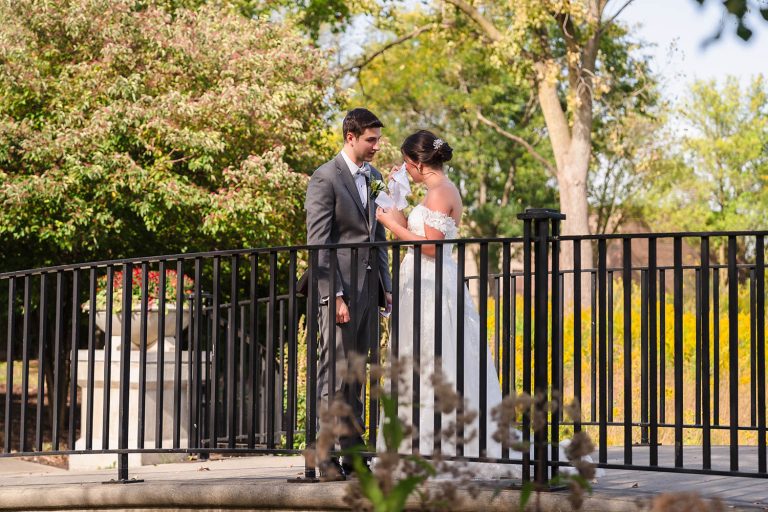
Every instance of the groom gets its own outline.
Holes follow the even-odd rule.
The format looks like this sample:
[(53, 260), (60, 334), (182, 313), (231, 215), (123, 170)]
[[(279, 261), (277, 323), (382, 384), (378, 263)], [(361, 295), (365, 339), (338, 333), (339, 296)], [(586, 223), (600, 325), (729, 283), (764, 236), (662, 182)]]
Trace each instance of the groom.
[[(364, 401), (361, 382), (349, 382), (349, 372), (338, 372), (337, 368), (346, 368), (350, 361), (364, 359), (377, 339), (371, 339), (371, 324), (378, 321), (377, 304), (391, 310), (392, 288), (387, 251), (383, 248), (358, 248), (355, 266), (351, 249), (337, 249), (337, 267), (330, 269), (330, 254), (328, 250), (319, 251), (317, 272), (320, 301), (319, 323), (320, 331), (320, 362), (318, 372), (318, 405), (326, 408), (335, 395), (352, 407), (354, 419), (346, 421), (347, 433), (338, 439), (342, 450), (363, 444), (362, 434), (364, 430)], [(380, 149), (382, 122), (367, 109), (357, 108), (348, 112), (343, 122), (344, 147), (335, 158), (319, 167), (311, 177), (306, 194), (305, 207), (307, 214), (307, 241), (308, 245), (361, 243), (386, 240), (384, 227), (376, 222), (375, 214), (376, 206), (371, 196), (371, 180), (382, 180), (381, 174), (369, 164)], [(352, 471), (351, 461), (343, 460), (341, 466), (335, 459), (319, 466), (321, 477), (330, 477), (335, 471), (342, 477)], [(336, 272), (335, 289), (330, 290), (329, 272)], [(335, 347), (329, 347), (331, 329), (335, 329)], [(331, 349), (336, 352), (336, 369), (331, 368)], [(329, 390), (331, 383), (330, 372), (335, 372), (335, 390)], [(356, 266), (357, 276), (353, 283), (352, 268)], [(383, 301), (375, 297), (383, 290)]]

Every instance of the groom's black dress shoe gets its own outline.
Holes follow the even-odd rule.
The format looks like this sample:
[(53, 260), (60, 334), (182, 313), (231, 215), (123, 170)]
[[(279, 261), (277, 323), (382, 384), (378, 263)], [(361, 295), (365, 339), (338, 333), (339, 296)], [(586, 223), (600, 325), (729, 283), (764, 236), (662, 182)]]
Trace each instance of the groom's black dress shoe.
[(319, 475), (321, 481), (342, 481), (346, 480), (346, 473), (342, 466), (336, 458), (331, 458), (330, 460), (322, 462), (318, 465)]
[[(352, 457), (346, 456), (341, 459), (341, 466), (346, 475), (350, 476), (357, 473), (352, 462)], [(370, 466), (370, 459), (364, 457), (362, 460), (364, 471), (369, 472), (371, 471)]]

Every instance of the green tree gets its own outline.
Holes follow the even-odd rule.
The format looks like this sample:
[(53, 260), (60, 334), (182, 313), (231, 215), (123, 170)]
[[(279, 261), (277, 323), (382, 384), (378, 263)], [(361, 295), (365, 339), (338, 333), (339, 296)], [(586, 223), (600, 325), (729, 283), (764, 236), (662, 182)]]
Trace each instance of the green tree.
[(0, 5), (0, 205), (1, 270), (127, 256), (303, 242), (303, 197), (307, 173), (328, 155), (330, 138), (325, 120), (331, 108), (326, 91), (331, 79), (323, 56), (288, 23), (241, 16), (236, 6), (205, 4), (193, 9), (136, 1), (76, 0), (57, 2), (28, 0)]
[[(655, 164), (648, 176), (649, 186), (646, 200), (646, 217), (661, 229), (695, 231), (744, 230), (762, 229), (765, 225), (765, 215), (768, 210), (768, 190), (765, 183), (768, 178), (768, 85), (763, 75), (757, 75), (750, 84), (742, 89), (736, 77), (729, 77), (721, 84), (711, 81), (699, 81), (692, 86), (689, 97), (679, 110), (679, 117), (667, 139), (672, 141), (670, 148), (661, 160)], [(713, 249), (719, 253), (719, 262), (725, 262), (725, 247), (723, 239), (712, 239)], [(748, 247), (742, 246), (739, 253), (741, 258)]]
[[(487, 1), (445, 0), (422, 2), (425, 16), (416, 24), (409, 16), (414, 4), (402, 1), (370, 2), (361, 0), (355, 4), (357, 9), (370, 15), (380, 28), (395, 35), (378, 42), (358, 63), (364, 67), (374, 58), (405, 42), (435, 31), (443, 31), (454, 44), (463, 26), (473, 34), (471, 41), (479, 50), (487, 49), (488, 60), (507, 80), (531, 91), (546, 128), (534, 132), (547, 137), (558, 191), (560, 208), (568, 217), (562, 227), (564, 234), (587, 234), (589, 230), (588, 176), (592, 163), (595, 132), (595, 109), (608, 95), (616, 94), (639, 99), (647, 88), (641, 60), (615, 49), (625, 47), (629, 34), (615, 23), (623, 7), (608, 11), (606, 0), (557, 1), (524, 0), (504, 3)], [(515, 131), (515, 116), (486, 123), (500, 134), (506, 133), (536, 159), (535, 140), (527, 140)], [(569, 245), (562, 250), (563, 268), (569, 267), (572, 258)], [(592, 252), (590, 244), (582, 244), (582, 261), (592, 261)]]
[[(557, 207), (557, 192), (553, 178), (555, 173), (546, 139), (541, 133), (543, 124), (529, 93), (489, 61), (493, 52), (476, 44), (474, 31), (460, 20), (448, 26), (426, 32), (417, 38), (411, 38), (393, 46), (357, 69), (356, 80), (350, 103), (367, 105), (383, 118), (389, 138), (394, 144), (391, 162), (382, 154), (376, 161), (384, 167), (403, 161), (397, 147), (410, 132), (425, 128), (434, 130), (454, 147), (453, 158), (448, 167), (449, 175), (461, 190), (465, 210), (461, 228), (463, 236), (480, 237), (518, 236), (522, 234), (522, 225), (515, 215), (529, 206)], [(399, 16), (417, 27), (429, 22), (429, 14), (417, 9)], [(478, 246), (468, 246), (467, 273), (477, 275), (479, 260)], [(492, 267), (499, 263), (499, 253), (490, 254)], [(529, 151), (519, 144), (519, 140), (532, 141)], [(376, 44), (368, 52), (375, 52)]]
[[(359, 69), (350, 103), (368, 105), (384, 120), (390, 140), (396, 145), (415, 130), (425, 128), (435, 130), (455, 148), (448, 173), (461, 189), (465, 204), (464, 233), (471, 236), (513, 236), (521, 234), (522, 227), (514, 215), (527, 206), (556, 206), (556, 189), (551, 182), (554, 172), (546, 139), (536, 133), (543, 124), (527, 91), (490, 63), (491, 50), (475, 45), (475, 33), (457, 22), (448, 30), (434, 30), (396, 45)], [(427, 15), (417, 9), (407, 15), (410, 23), (420, 26)], [(512, 137), (534, 141), (530, 152), (513, 139), (497, 134), (498, 129)], [(393, 162), (378, 161), (384, 167), (402, 160), (397, 150)], [(496, 122), (504, 122), (512, 134), (501, 128)]]

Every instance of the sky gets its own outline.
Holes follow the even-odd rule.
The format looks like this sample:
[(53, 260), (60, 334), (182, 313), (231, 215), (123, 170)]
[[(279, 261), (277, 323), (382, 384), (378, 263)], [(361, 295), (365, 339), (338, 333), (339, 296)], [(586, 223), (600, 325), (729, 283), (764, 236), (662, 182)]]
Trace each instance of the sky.
[[(747, 44), (735, 35), (735, 23), (727, 24), (722, 37), (704, 49), (701, 44), (716, 31), (722, 17), (723, 9), (719, 0), (707, 0), (702, 8), (693, 0), (635, 0), (620, 13), (618, 19), (637, 28), (635, 32), (641, 39), (656, 46), (646, 50), (653, 58), (653, 69), (662, 76), (662, 90), (666, 98), (674, 102), (681, 99), (690, 83), (696, 79), (710, 79), (721, 80), (729, 74), (737, 76), (743, 85), (760, 72), (768, 78), (768, 21), (763, 20), (758, 13), (752, 13), (747, 24), (753, 31), (752, 37)], [(609, 4), (608, 11), (613, 13), (626, 2), (615, 0)], [(768, 0), (752, 0), (757, 5), (768, 6)]]

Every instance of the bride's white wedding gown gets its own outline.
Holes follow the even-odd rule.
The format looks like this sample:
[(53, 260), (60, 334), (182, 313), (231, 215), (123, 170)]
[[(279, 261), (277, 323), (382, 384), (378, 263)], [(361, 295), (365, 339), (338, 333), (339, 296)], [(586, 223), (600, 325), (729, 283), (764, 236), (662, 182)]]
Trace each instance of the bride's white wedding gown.
[[(502, 447), (492, 437), (498, 426), (492, 419), (491, 410), (502, 401), (500, 382), (493, 361), (490, 349), (486, 350), (486, 376), (481, 376), (479, 371), (480, 343), (488, 343), (480, 338), (480, 318), (466, 285), (464, 291), (464, 399), (468, 409), (479, 413), (472, 424), (465, 426), (465, 440), (469, 432), (475, 431), (476, 435), (471, 440), (463, 442), (463, 456), (501, 459)], [(419, 454), (428, 455), (434, 453), (434, 414), (435, 410), (434, 389), (431, 378), (435, 371), (435, 258), (422, 255), (421, 262), (419, 384), (419, 423), (417, 435), (419, 440)], [(404, 365), (403, 378), (405, 382), (398, 385), (398, 416), (409, 425), (414, 425), (412, 414), (414, 302), (415, 298), (414, 251), (410, 248), (401, 263), (399, 278), (398, 360)], [(444, 244), (443, 249), (441, 338), (442, 344), (442, 373), (456, 390), (458, 299), (457, 286), (458, 268), (452, 254), (453, 244)], [(444, 233), (446, 239), (457, 239), (458, 229), (452, 217), (419, 204), (415, 206), (408, 217), (408, 230), (418, 235), (425, 236), (425, 225)], [(486, 462), (467, 462), (465, 467), (476, 479), (521, 478), (521, 465)], [(479, 415), (486, 415), (486, 442), (484, 454), (479, 452)], [(453, 442), (442, 442), (441, 451), (444, 456), (456, 455), (455, 436)], [(441, 426), (443, 430), (455, 421), (455, 413), (441, 415)], [(400, 453), (412, 453), (412, 439), (407, 437), (399, 448)], [(377, 439), (377, 451), (386, 451), (380, 424)], [(480, 405), (480, 384), (485, 385), (487, 398), (485, 408)], [(561, 440), (559, 461), (567, 461), (564, 448), (571, 440)], [(521, 459), (521, 453), (509, 449), (509, 459)], [(575, 473), (574, 467), (560, 467), (563, 474)], [(605, 471), (598, 469), (596, 475), (601, 477)], [(591, 457), (585, 455), (584, 460), (592, 461)], [(529, 451), (533, 458), (533, 447)]]
[[(463, 443), (463, 453), (465, 457), (501, 458), (501, 445), (492, 438), (497, 426), (491, 419), (491, 410), (502, 401), (500, 384), (490, 351), (487, 351), (486, 376), (479, 375), (480, 339), (480, 325), (479, 316), (466, 286), (464, 292), (464, 398), (468, 408), (479, 413), (472, 424), (464, 426), (465, 440), (471, 430), (477, 433), (472, 439)], [(434, 389), (431, 379), (435, 371), (435, 285), (436, 267), (434, 258), (422, 255), (421, 264), (420, 318), (419, 387), (419, 424), (418, 429), (419, 453), (426, 455), (434, 452), (434, 414), (435, 410)], [(399, 299), (398, 358), (405, 366), (403, 374), (405, 381), (398, 386), (399, 417), (408, 424), (414, 425), (412, 414), (414, 304), (415, 300), (414, 263), (414, 250), (410, 248), (401, 263), (399, 285)], [(452, 255), (453, 244), (444, 244), (443, 249), (442, 294), (442, 373), (456, 390), (458, 300), (457, 285), (457, 264)], [(414, 207), (408, 218), (408, 230), (424, 237), (426, 224), (443, 233), (446, 239), (455, 239), (459, 231), (452, 217), (420, 204)], [(520, 477), (521, 471), (519, 464), (473, 463), (471, 470), (479, 478)], [(479, 414), (486, 415), (486, 447), (484, 453), (479, 452)], [(455, 442), (447, 443), (443, 440), (440, 451), (446, 456), (456, 455)], [(455, 420), (455, 413), (442, 415), (440, 427), (444, 429)], [(486, 407), (480, 407), (480, 382), (487, 390)], [(411, 453), (411, 438), (404, 441), (399, 450), (403, 453)], [(380, 451), (384, 450), (383, 436), (379, 432), (377, 446)], [(510, 451), (510, 458), (519, 458), (520, 454)]]

